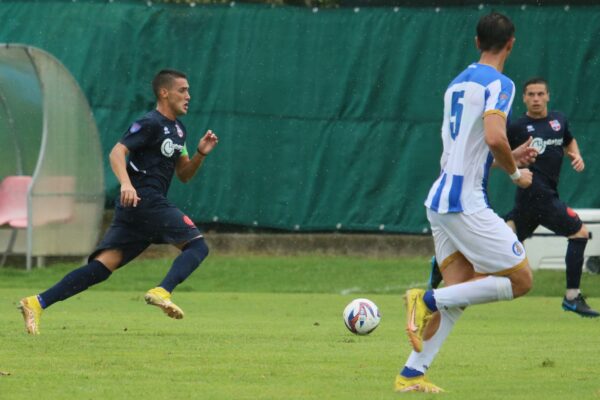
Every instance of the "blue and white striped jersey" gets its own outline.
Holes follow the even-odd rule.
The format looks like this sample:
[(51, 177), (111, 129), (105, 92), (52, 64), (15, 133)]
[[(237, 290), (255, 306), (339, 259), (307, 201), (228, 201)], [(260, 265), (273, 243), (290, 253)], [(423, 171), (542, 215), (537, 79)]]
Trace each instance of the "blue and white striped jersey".
[(461, 212), (471, 214), (489, 207), (486, 190), (489, 171), (493, 157), (484, 139), (483, 117), (495, 113), (508, 117), (515, 94), (515, 84), (507, 77), (489, 65), (475, 63), (470, 65), (451, 82), (445, 93), (444, 100), (444, 115), (441, 133), (443, 144), (443, 151), (440, 162), (441, 166), (441, 173), (430, 189), (425, 205), (432, 210), (441, 213)]

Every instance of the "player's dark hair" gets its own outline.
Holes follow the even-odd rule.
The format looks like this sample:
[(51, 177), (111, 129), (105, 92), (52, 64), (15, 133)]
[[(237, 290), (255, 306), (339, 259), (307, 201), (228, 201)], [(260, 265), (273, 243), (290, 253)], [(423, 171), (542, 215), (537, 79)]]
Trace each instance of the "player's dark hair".
[(157, 73), (152, 82), (153, 91), (157, 99), (159, 98), (160, 89), (165, 87), (169, 87), (176, 78), (182, 78), (187, 79), (187, 75), (182, 72), (176, 70), (170, 69), (163, 69)]
[(480, 18), (476, 30), (480, 48), (481, 51), (487, 51), (498, 52), (514, 37), (515, 31), (514, 25), (508, 17), (502, 14), (495, 12), (491, 12), (491, 13)]
[(542, 84), (546, 87), (546, 92), (549, 92), (549, 89), (547, 81), (543, 78), (539, 77), (533, 77), (525, 82), (523, 86), (523, 94), (525, 94), (529, 85), (536, 84)]

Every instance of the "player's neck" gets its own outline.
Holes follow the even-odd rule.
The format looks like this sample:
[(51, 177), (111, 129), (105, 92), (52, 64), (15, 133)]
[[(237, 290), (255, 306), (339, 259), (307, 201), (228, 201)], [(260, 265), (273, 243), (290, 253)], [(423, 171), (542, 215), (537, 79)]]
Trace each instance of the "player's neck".
[(504, 63), (507, 57), (505, 52), (496, 53), (486, 52), (482, 52), (480, 57), (479, 64), (482, 64), (490, 66), (501, 72), (503, 71)]
[(160, 103), (158, 103), (156, 107), (156, 109), (160, 114), (169, 119), (173, 121), (175, 121), (177, 117), (175, 113), (171, 108), (164, 105)]
[(546, 109), (543, 111), (538, 113), (534, 112), (528, 111), (526, 113), (527, 116), (533, 119), (542, 119), (547, 117), (548, 115), (548, 110)]

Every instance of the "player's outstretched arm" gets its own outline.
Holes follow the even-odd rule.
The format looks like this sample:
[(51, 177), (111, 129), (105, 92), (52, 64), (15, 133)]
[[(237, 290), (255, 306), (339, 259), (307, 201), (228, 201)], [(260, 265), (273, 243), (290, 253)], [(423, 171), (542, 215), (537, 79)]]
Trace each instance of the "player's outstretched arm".
[(181, 156), (177, 162), (176, 167), (176, 175), (184, 183), (188, 182), (195, 174), (202, 164), (205, 158), (214, 148), (218, 143), (218, 137), (209, 129), (199, 141), (195, 154), (191, 158), (188, 156)]
[(567, 154), (571, 160), (571, 164), (574, 170), (578, 172), (582, 172), (584, 170), (585, 166), (584, 162), (580, 153), (578, 145), (574, 138), (565, 148)]
[(137, 194), (137, 193), (130, 180), (126, 167), (126, 157), (129, 152), (128, 148), (124, 145), (120, 143), (117, 143), (110, 152), (109, 159), (111, 167), (114, 173), (121, 185), (120, 194), (120, 202), (125, 207), (129, 207), (131, 206), (136, 207), (140, 199)]
[(502, 168), (511, 178), (515, 184), (522, 188), (530, 187), (532, 180), (532, 173), (527, 169), (518, 169), (509, 144), (506, 134), (506, 120), (503, 116), (494, 113), (484, 116), (484, 129), (485, 141), (494, 157), (494, 161), (498, 167)]

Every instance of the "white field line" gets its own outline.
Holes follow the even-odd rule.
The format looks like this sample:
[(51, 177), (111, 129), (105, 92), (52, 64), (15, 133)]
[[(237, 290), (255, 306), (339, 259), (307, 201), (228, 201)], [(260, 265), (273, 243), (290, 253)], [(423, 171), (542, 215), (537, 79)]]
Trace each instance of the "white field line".
[(379, 288), (369, 289), (368, 290), (357, 286), (341, 290), (340, 293), (342, 295), (347, 295), (357, 293), (366, 293), (370, 292), (375, 293), (386, 293), (395, 292), (399, 290), (404, 291), (416, 287), (425, 287), (428, 285), (428, 281), (423, 282), (412, 282), (407, 285), (387, 285), (383, 287)]

